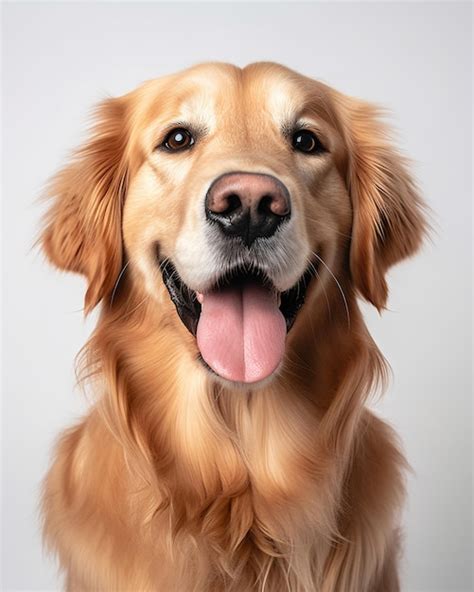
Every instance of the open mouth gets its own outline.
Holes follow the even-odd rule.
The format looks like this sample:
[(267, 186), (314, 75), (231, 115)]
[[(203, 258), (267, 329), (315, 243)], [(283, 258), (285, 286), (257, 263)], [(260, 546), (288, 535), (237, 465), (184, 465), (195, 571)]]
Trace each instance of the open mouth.
[(258, 382), (270, 376), (279, 366), (284, 354), (286, 335), (291, 328), (305, 300), (307, 289), (316, 271), (315, 265), (311, 265), (292, 288), (284, 292), (278, 292), (269, 278), (261, 269), (236, 267), (221, 277), (212, 289), (202, 294), (192, 290), (183, 282), (171, 261), (165, 259), (160, 266), (164, 282), (181, 320), (188, 330), (196, 337), (201, 356), (208, 367), (221, 377), (234, 382), (251, 383)]

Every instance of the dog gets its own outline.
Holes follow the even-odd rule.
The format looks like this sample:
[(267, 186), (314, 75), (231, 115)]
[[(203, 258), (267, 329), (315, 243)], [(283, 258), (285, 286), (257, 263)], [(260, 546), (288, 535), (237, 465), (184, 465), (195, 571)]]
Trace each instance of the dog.
[(379, 109), (275, 63), (254, 63), (242, 69), (229, 64), (209, 63), (148, 82), (120, 98), (108, 98), (99, 105), (90, 138), (50, 183), (47, 196), (52, 200), (39, 239), (47, 257), (56, 267), (86, 276), (85, 313), (101, 305), (97, 327), (80, 355), (81, 379), (91, 383), (97, 397), (85, 419), (62, 434), (44, 484), (42, 512), (46, 545), (58, 555), (67, 591), (240, 592), (395, 592), (399, 590), (400, 519), (406, 463), (393, 430), (364, 406), (370, 395), (385, 384), (387, 365), (365, 326), (357, 301), (361, 297), (382, 311), (387, 300), (386, 270), (417, 251), (428, 231), (426, 211), (406, 161), (393, 146)]

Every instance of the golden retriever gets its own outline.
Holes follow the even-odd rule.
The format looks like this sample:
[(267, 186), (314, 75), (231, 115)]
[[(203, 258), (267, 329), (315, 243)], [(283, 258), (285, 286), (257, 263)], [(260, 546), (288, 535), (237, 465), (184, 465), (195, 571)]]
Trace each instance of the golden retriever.
[(48, 196), (53, 200), (40, 241), (47, 256), (57, 267), (87, 276), (86, 313), (101, 303), (99, 323), (81, 355), (83, 379), (92, 380), (98, 397), (85, 419), (62, 435), (45, 484), (42, 501), (45, 540), (59, 557), (68, 591), (239, 592), (394, 592), (398, 590), (399, 510), (403, 500), (405, 463), (393, 431), (364, 406), (369, 394), (384, 381), (387, 365), (365, 327), (357, 301), (358, 295), (382, 311), (387, 299), (386, 269), (417, 250), (427, 230), (425, 208), (403, 158), (391, 144), (377, 108), (277, 64), (256, 63), (243, 68), (213, 62), (146, 83), (123, 97), (107, 99), (97, 108), (97, 120), (90, 139), (50, 184)]

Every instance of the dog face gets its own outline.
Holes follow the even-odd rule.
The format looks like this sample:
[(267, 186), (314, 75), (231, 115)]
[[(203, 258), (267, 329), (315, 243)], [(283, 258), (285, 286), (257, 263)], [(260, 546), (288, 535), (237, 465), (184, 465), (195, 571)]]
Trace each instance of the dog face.
[(287, 333), (303, 313), (310, 316), (328, 282), (336, 282), (341, 292), (354, 289), (380, 309), (388, 296), (384, 276), (387, 267), (416, 250), (424, 230), (420, 203), (403, 162), (387, 142), (375, 109), (276, 64), (253, 64), (242, 70), (225, 64), (207, 64), (145, 84), (128, 95), (102, 104), (95, 134), (71, 165), (53, 181), (52, 191), (58, 198), (50, 213), (42, 243), (51, 259), (59, 266), (86, 274), (90, 282), (85, 307), (92, 308), (100, 299), (110, 295), (125, 264), (133, 285), (171, 316), (178, 332), (186, 328), (195, 338), (191, 344), (214, 374), (233, 383), (259, 383), (276, 373), (284, 357)]

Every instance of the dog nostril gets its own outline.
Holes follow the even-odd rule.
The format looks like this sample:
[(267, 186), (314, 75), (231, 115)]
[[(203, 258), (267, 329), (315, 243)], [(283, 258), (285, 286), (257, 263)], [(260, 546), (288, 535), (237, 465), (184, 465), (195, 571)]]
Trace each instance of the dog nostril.
[(221, 212), (225, 215), (229, 215), (241, 208), (242, 204), (240, 199), (238, 195), (234, 193), (231, 193), (227, 198), (227, 206), (224, 211), (225, 212)]
[(272, 194), (266, 194), (260, 199), (257, 209), (258, 213), (264, 215), (272, 215), (276, 216), (283, 217), (287, 216), (290, 212), (289, 203), (285, 198), (286, 197)]
[(272, 206), (273, 197), (270, 195), (264, 195), (258, 204), (257, 211), (261, 214), (268, 214), (272, 213), (271, 204)]

